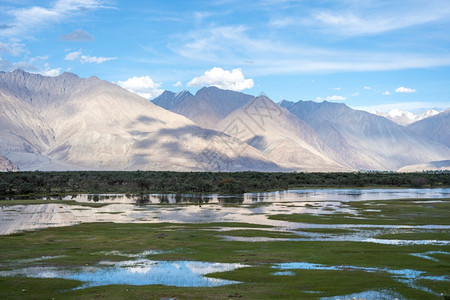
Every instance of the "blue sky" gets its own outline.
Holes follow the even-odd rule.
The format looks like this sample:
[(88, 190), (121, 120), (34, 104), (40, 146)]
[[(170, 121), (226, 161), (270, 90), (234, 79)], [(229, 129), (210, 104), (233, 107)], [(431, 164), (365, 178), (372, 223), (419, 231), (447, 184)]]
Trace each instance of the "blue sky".
[(200, 86), (211, 85), (257, 95), (262, 92), (275, 101), (285, 99), (293, 101), (306, 100), (343, 102), (352, 107), (373, 110), (388, 111), (395, 108), (418, 112), (427, 108), (448, 109), (450, 105), (450, 0), (395, 0), (344, 0), (338, 1), (316, 0), (275, 0), (245, 1), (239, 0), (177, 1), (58, 0), (51, 1), (7, 0), (0, 2), (0, 70), (9, 71), (19, 68), (32, 72), (53, 76), (69, 71), (83, 77), (95, 76), (112, 82), (151, 98), (166, 89), (176, 92), (185, 89), (195, 92)]

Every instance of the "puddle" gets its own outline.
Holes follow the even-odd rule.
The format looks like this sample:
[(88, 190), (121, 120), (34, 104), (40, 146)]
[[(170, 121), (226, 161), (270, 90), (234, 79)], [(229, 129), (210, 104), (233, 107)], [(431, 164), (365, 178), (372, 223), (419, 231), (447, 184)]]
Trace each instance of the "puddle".
[(277, 271), (279, 272), (272, 273), (272, 275), (281, 276), (291, 276), (295, 275), (295, 273), (291, 271)]
[(214, 287), (239, 283), (241, 282), (208, 277), (204, 275), (220, 272), (232, 271), (239, 268), (247, 267), (246, 265), (235, 263), (217, 263), (193, 261), (156, 261), (145, 259), (138, 259), (129, 261), (113, 262), (105, 261), (100, 263), (94, 267), (85, 267), (77, 269), (69, 269), (50, 267), (32, 267), (0, 272), (0, 276), (23, 276), (37, 278), (56, 278), (77, 280), (82, 282), (83, 284), (75, 289), (81, 289), (90, 287), (119, 284), (120, 285), (161, 285), (183, 287)]
[(363, 299), (367, 299), (388, 300), (395, 300), (406, 299), (397, 293), (389, 290), (381, 290), (379, 291), (365, 291), (360, 293), (356, 293), (343, 296), (323, 297), (320, 298), (320, 300), (332, 300)]
[(439, 262), (439, 259), (432, 257), (431, 255), (435, 254), (439, 254), (450, 255), (450, 252), (440, 251), (427, 251), (429, 252), (419, 253), (410, 253), (410, 255), (426, 259), (431, 260), (437, 262)]
[[(391, 275), (393, 279), (414, 289), (417, 289), (437, 296), (438, 294), (428, 288), (419, 285), (415, 282), (418, 280), (443, 281), (448, 282), (450, 281), (450, 276), (432, 276), (426, 275), (426, 272), (422, 271), (408, 269), (394, 270), (387, 268), (379, 268), (352, 266), (347, 266), (343, 265), (339, 266), (330, 266), (319, 264), (304, 262), (292, 262), (290, 263), (280, 263), (272, 265), (272, 268), (282, 270), (293, 270), (297, 269), (302, 270), (319, 270), (342, 271), (362, 271), (371, 273), (378, 272), (385, 272)], [(328, 298), (332, 300), (337, 298)]]

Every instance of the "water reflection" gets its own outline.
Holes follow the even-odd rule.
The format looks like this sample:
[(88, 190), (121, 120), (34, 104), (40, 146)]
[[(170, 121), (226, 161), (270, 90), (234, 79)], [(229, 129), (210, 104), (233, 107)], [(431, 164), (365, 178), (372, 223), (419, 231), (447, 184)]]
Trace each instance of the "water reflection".
[[(332, 189), (330, 190), (296, 190), (265, 193), (250, 193), (242, 195), (194, 194), (142, 194), (138, 195), (122, 194), (85, 194), (64, 196), (60, 200), (75, 201), (81, 205), (53, 203), (30, 205), (16, 205), (0, 207), (0, 234), (9, 234), (20, 231), (59, 226), (66, 226), (89, 222), (142, 223), (155, 223), (159, 222), (188, 223), (242, 222), (252, 224), (273, 226), (274, 230), (291, 231), (312, 228), (348, 229), (353, 231), (344, 234), (296, 232), (310, 240), (322, 240), (326, 241), (341, 240), (352, 240), (383, 243), (406, 243), (402, 241), (384, 240), (375, 239), (376, 235), (388, 233), (403, 228), (412, 230), (439, 229), (450, 229), (450, 226), (427, 227), (423, 226), (398, 226), (351, 224), (307, 224), (268, 219), (273, 214), (300, 214), (327, 215), (337, 213), (358, 216), (359, 212), (346, 203), (353, 200), (378, 200), (406, 198), (437, 199), (445, 199), (450, 193), (450, 189), (404, 189), (342, 190)], [(104, 204), (99, 207), (82, 206), (82, 204), (94, 202)], [(440, 241), (420, 241), (416, 243), (440, 243)]]
[(206, 194), (99, 194), (83, 194), (63, 196), (46, 196), (41, 198), (34, 196), (19, 196), (5, 197), (4, 200), (24, 200), (29, 199), (52, 200), (73, 200), (79, 202), (125, 203), (141, 203), (143, 199), (145, 203), (162, 204), (177, 204), (190, 203), (194, 204), (203, 203), (219, 203), (228, 204), (245, 203), (243, 204), (266, 202), (288, 202), (297, 201), (320, 202), (324, 201), (339, 202), (356, 201), (379, 200), (422, 198), (446, 198), (450, 197), (450, 189), (446, 188), (438, 188), (436, 189), (314, 189), (292, 190), (258, 193), (249, 193), (234, 195)]
[(216, 263), (193, 261), (156, 261), (145, 259), (138, 259), (129, 261), (113, 262), (105, 261), (94, 267), (85, 267), (77, 269), (60, 268), (52, 267), (32, 267), (9, 271), (0, 271), (0, 276), (23, 276), (37, 278), (57, 278), (78, 280), (84, 283), (76, 289), (80, 289), (90, 287), (116, 284), (127, 285), (153, 285), (160, 284), (169, 286), (186, 287), (212, 287), (240, 283), (236, 281), (207, 277), (204, 275), (220, 272), (230, 271), (247, 266), (237, 263)]

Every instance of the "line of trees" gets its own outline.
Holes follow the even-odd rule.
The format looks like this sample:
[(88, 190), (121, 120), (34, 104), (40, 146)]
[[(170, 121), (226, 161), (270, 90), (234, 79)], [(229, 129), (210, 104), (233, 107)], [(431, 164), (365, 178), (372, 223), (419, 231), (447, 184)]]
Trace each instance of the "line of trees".
[(223, 173), (219, 172), (166, 172), (144, 171), (79, 171), (57, 172), (36, 172), (0, 173), (0, 196), (6, 197), (12, 195), (57, 195), (75, 193), (221, 193), (231, 194), (258, 191), (281, 190), (299, 188), (334, 188), (357, 187), (450, 187), (450, 172), (404, 173), (382, 172), (326, 173), (280, 173), (246, 172)]

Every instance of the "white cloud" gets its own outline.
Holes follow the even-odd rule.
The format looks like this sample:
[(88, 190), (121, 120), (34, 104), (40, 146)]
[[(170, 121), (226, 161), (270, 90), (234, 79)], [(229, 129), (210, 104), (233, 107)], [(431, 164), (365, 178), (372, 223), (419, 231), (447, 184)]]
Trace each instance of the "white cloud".
[(370, 90), (372, 88), (369, 86), (364, 86), (365, 91), (366, 90)]
[(346, 97), (335, 95), (331, 96), (328, 96), (324, 98), (322, 97), (318, 97), (314, 100), (319, 101), (343, 101), (347, 99)]
[(52, 68), (47, 68), (41, 72), (39, 73), (45, 76), (50, 76), (52, 77), (60, 75), (61, 68), (57, 68), (51, 69)]
[(221, 68), (215, 67), (210, 70), (206, 71), (203, 75), (193, 78), (186, 86), (214, 86), (223, 89), (237, 91), (241, 91), (245, 89), (249, 89), (253, 87), (254, 83), (253, 79), (245, 79), (241, 69), (238, 68), (231, 71), (224, 70)]
[(72, 61), (79, 58), (81, 56), (82, 52), (80, 51), (69, 52), (65, 57), (65, 60)]
[(390, 92), (386, 90), (386, 91), (383, 92), (382, 95), (390, 95)]
[(404, 87), (400, 87), (396, 89), (395, 92), (400, 93), (413, 93), (417, 91), (414, 89)]
[(118, 85), (147, 99), (152, 99), (160, 95), (164, 91), (160, 89), (161, 83), (156, 83), (148, 76), (144, 76), (140, 77), (132, 77), (125, 81), (118, 81)]
[(335, 87), (337, 88), (334, 88), (332, 89), (338, 91), (341, 90), (341, 87)]
[(116, 57), (99, 57), (86, 55), (82, 55), (82, 51), (75, 51), (69, 53), (65, 56), (65, 60), (71, 61), (79, 59), (78, 60), (82, 63), (95, 63), (100, 64), (104, 62), (114, 60), (118, 58)]
[(351, 95), (354, 97), (355, 97), (359, 95), (359, 92), (356, 92)]
[(177, 81), (177, 82), (171, 85), (174, 87), (178, 87), (182, 86), (182, 82), (181, 81)]
[(331, 96), (329, 96), (324, 99), (324, 100), (329, 101), (343, 101), (347, 99), (346, 97), (335, 95)]

